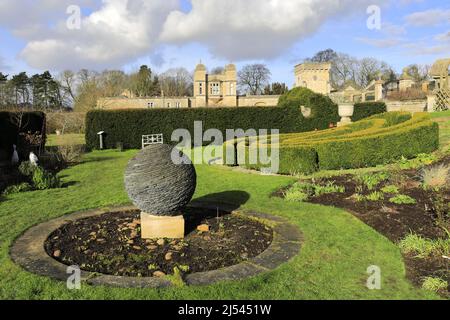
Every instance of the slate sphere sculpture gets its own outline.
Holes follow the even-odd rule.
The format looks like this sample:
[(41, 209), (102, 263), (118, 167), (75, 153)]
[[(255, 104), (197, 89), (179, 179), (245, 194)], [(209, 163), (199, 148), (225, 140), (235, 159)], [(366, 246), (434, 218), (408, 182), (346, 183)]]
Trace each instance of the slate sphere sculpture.
[(172, 155), (173, 147), (163, 144), (149, 146), (143, 150), (129, 162), (125, 174), (125, 186), (129, 197), (138, 208), (145, 213), (157, 216), (177, 216), (182, 214), (181, 211), (191, 200), (196, 188), (196, 173), (195, 168), (187, 156), (180, 151), (183, 160), (181, 164), (175, 164), (172, 160)]

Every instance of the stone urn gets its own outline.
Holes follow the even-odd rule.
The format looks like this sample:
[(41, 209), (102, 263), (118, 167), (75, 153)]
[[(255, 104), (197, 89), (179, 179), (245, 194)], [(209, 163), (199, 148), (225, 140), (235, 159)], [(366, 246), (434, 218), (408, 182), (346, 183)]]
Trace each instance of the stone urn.
[[(129, 197), (141, 211), (141, 233), (143, 239), (184, 238), (185, 223), (182, 211), (192, 198), (196, 188), (196, 170), (188, 157), (180, 151), (168, 145), (150, 145), (141, 151), (129, 162), (125, 174), (125, 186)], [(174, 152), (178, 156), (174, 162)]]
[(352, 123), (351, 118), (353, 116), (354, 112), (354, 105), (351, 103), (341, 103), (343, 104), (339, 104), (339, 116), (341, 117), (341, 121), (338, 124), (338, 126), (343, 126)]

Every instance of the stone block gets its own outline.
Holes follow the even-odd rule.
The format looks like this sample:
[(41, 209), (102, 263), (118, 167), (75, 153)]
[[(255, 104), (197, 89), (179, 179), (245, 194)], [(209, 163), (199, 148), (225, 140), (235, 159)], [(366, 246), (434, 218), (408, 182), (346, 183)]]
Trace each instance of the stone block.
[(185, 221), (183, 216), (156, 216), (141, 212), (141, 233), (143, 239), (159, 239), (161, 238), (178, 239), (184, 238), (185, 234)]

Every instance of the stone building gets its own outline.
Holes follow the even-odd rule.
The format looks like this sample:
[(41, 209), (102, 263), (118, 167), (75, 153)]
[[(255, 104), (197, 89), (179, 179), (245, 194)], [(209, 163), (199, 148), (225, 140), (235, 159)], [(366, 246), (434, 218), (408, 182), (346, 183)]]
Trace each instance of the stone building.
[(330, 74), (331, 68), (331, 63), (304, 63), (295, 66), (295, 87), (304, 87), (309, 89), (317, 93), (328, 95), (331, 93), (331, 78)]
[(167, 97), (169, 96), (136, 98), (130, 90), (126, 90), (120, 97), (106, 98), (99, 99), (97, 103), (97, 108), (106, 110), (127, 109), (180, 108), (203, 108), (226, 107), (264, 107), (277, 106), (280, 96), (276, 95), (255, 95), (239, 96), (237, 90), (237, 70), (234, 64), (228, 64), (220, 74), (208, 74), (206, 66), (202, 64), (198, 64), (194, 72), (193, 83), (194, 91), (193, 97)]
[(408, 68), (404, 68), (401, 76), (399, 79), (399, 90), (403, 92), (404, 91), (406, 91), (414, 86), (416, 83), (414, 79), (410, 74), (409, 76), (409, 68), (407, 67)]

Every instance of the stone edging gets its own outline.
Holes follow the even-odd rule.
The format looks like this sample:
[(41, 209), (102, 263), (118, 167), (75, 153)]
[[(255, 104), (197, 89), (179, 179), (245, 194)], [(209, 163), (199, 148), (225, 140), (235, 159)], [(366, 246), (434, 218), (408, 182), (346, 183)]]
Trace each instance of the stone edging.
[[(249, 218), (257, 219), (270, 225), (274, 232), (272, 245), (257, 257), (233, 266), (211, 271), (190, 274), (186, 276), (184, 280), (187, 285), (205, 285), (223, 281), (244, 279), (275, 269), (298, 254), (301, 246), (302, 236), (298, 228), (283, 218), (262, 213), (233, 211), (233, 213), (243, 215)], [(68, 277), (67, 266), (50, 257), (44, 249), (44, 243), (50, 234), (63, 225), (77, 220), (101, 215), (110, 212), (129, 211), (137, 209), (135, 207), (126, 206), (78, 212), (43, 223), (31, 228), (15, 241), (10, 250), (10, 255), (13, 261), (28, 271), (41, 276), (45, 276), (62, 281), (66, 281)], [(91, 285), (100, 285), (127, 288), (162, 288), (171, 286), (172, 282), (168, 278), (145, 277), (141, 278), (135, 277), (127, 277), (107, 275), (84, 271), (81, 271), (81, 280)], [(202, 203), (195, 203), (193, 207), (212, 208), (216, 209), (217, 205)], [(226, 210), (226, 205), (219, 205), (222, 209)]]

